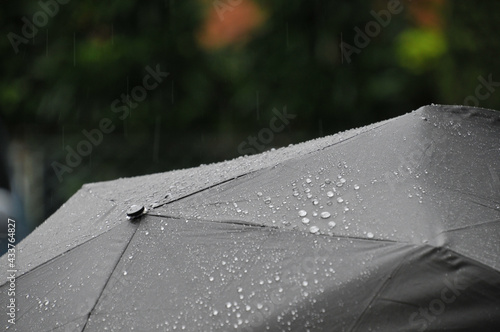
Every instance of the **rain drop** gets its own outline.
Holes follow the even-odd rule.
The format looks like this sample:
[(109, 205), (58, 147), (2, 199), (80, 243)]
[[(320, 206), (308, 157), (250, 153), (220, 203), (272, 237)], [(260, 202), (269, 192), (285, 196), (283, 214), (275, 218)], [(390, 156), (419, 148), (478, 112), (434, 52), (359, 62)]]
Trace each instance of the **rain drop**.
[(328, 191), (327, 194), (327, 196), (331, 198), (332, 196), (333, 198), (334, 194), (332, 191)]
[(330, 217), (331, 215), (329, 212), (325, 211), (320, 214), (321, 218), (326, 219)]
[(371, 232), (368, 232), (367, 235), (368, 238), (373, 238), (374, 236), (375, 235)]
[(308, 214), (307, 213), (305, 210), (301, 210), (298, 212), (299, 216), (304, 217)]
[(309, 224), (310, 221), (309, 218), (305, 217), (303, 218), (302, 219), (302, 223), (305, 224)]
[(123, 274), (125, 277), (127, 275), (127, 271), (124, 271)]
[(360, 188), (359, 185), (355, 184), (354, 187), (355, 190), (358, 190)]
[(334, 228), (336, 225), (336, 223), (334, 221), (330, 221), (328, 224), (328, 225), (330, 228)]
[(313, 181), (309, 178), (307, 178), (306, 181), (306, 183), (310, 183)]
[(319, 231), (319, 227), (315, 226), (311, 226), (309, 230), (310, 232), (314, 234), (318, 232)]
[(337, 200), (338, 203), (342, 203), (344, 201), (342, 197), (338, 197)]
[(226, 305), (227, 308), (230, 308), (232, 306), (231, 302), (227, 302)]

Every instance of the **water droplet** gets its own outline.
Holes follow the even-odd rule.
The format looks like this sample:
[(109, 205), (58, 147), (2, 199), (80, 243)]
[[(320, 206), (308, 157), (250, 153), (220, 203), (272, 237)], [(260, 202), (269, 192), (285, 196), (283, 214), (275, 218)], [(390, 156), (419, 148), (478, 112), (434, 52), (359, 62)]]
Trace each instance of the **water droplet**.
[(318, 232), (319, 231), (319, 227), (315, 226), (311, 226), (309, 230), (310, 232), (314, 234)]
[(359, 185), (355, 184), (354, 187), (355, 190), (358, 190), (360, 188)]
[(149, 235), (149, 231), (145, 231), (145, 235)]
[(263, 308), (263, 304), (259, 303), (258, 302), (257, 307), (258, 309), (262, 309)]
[(127, 271), (124, 271), (123, 274), (125, 277), (127, 275)]
[(325, 211), (320, 214), (321, 218), (326, 219), (330, 217), (331, 215), (329, 212)]
[(232, 306), (231, 302), (227, 302), (226, 305), (227, 308), (230, 308)]
[(367, 235), (368, 238), (373, 238), (374, 236), (375, 235), (371, 232), (368, 232)]
[(305, 224), (309, 224), (310, 221), (309, 218), (305, 217), (303, 218), (302, 219), (302, 223)]
[(257, 192), (257, 196), (261, 197), (263, 194), (262, 192)]
[(218, 315), (218, 310), (213, 310), (213, 315)]
[(347, 182), (346, 181), (345, 178), (340, 178), (340, 182), (343, 183)]
[(271, 202), (271, 198), (270, 197), (266, 197), (264, 201), (266, 204), (270, 204)]
[(308, 282), (306, 280), (302, 282), (303, 287), (304, 286), (307, 286), (308, 284)]
[(342, 203), (344, 201), (342, 197), (338, 197), (337, 200), (338, 203)]
[(331, 198), (332, 196), (333, 198), (334, 194), (332, 191), (328, 191), (327, 194), (327, 196)]
[(305, 210), (301, 210), (298, 212), (299, 216), (304, 217), (308, 214), (307, 213)]
[(307, 178), (306, 181), (306, 183), (310, 183), (313, 181), (309, 178)]
[(330, 221), (328, 224), (328, 225), (330, 228), (334, 228), (336, 225), (336, 223), (334, 221)]
[(320, 202), (316, 199), (315, 199), (312, 201), (313, 205), (318, 205), (319, 203)]

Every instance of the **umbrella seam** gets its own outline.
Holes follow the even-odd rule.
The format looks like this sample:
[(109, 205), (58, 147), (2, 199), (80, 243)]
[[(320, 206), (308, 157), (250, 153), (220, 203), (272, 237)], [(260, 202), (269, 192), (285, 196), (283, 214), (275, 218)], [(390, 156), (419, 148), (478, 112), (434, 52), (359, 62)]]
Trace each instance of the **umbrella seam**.
[(441, 247), (444, 249), (450, 251), (466, 260), (468, 260), (474, 262), (479, 265), (483, 268), (485, 269), (493, 272), (499, 274), (499, 280), (500, 278), (500, 270), (498, 270), (495, 268), (477, 260), (471, 257), (470, 257), (458, 252), (454, 249), (447, 247)]
[[(212, 220), (194, 219), (184, 218), (171, 216), (167, 215), (155, 215), (145, 214), (151, 217), (167, 218), (179, 220), (183, 219), (192, 221), (197, 222), (211, 222), (223, 224), (228, 224), (235, 225), (252, 227), (265, 228), (287, 232), (297, 232), (296, 230), (275, 226), (266, 225), (258, 224), (253, 224), (245, 222), (233, 221)], [(411, 242), (388, 240), (390, 239), (365, 238), (363, 237), (349, 236), (337, 234), (315, 234), (315, 236), (327, 236), (333, 238), (339, 238), (359, 240), (373, 242), (379, 242), (388, 243), (395, 244), (393, 243), (403, 244), (407, 244), (412, 245)], [(304, 231), (297, 231), (306, 235), (310, 235), (310, 232)]]
[[(118, 223), (102, 233), (99, 234), (93, 237), (91, 237), (80, 243), (76, 245), (68, 250), (61, 253), (57, 255), (29, 270), (28, 270), (21, 274), (17, 276), (17, 278), (21, 278), (30, 273), (37, 270), (42, 267), (49, 263), (53, 262), (55, 260), (81, 246), (84, 245), (89, 242), (97, 239), (103, 235), (107, 234), (110, 231), (114, 229), (118, 226), (122, 224), (123, 223)], [(7, 281), (1, 284), (0, 283), (0, 287), (2, 287), (9, 282)], [(116, 206), (115, 206), (110, 209), (112, 209), (116, 208)]]
[(99, 301), (111, 278), (122, 258), (136, 234), (139, 228), (139, 224), (134, 231), (127, 244), (118, 258), (115, 265), (112, 269), (104, 285), (96, 299), (96, 300), (92, 308), (87, 315), (87, 319), (81, 331), (82, 332), (84, 332), (86, 328), (87, 324)]
[[(371, 299), (367, 306), (365, 307), (363, 311), (355, 321), (352, 326), (348, 331), (354, 331), (354, 330), (358, 325), (363, 317), (379, 294), (384, 290), (386, 286), (392, 278), (402, 267), (407, 257), (414, 253), (413, 250), (412, 250), (402, 257), (398, 266), (391, 271), (384, 282), (377, 291)], [(417, 249), (421, 246), (414, 246), (416, 250)]]
[(171, 203), (173, 203), (181, 200), (194, 195), (200, 193), (218, 186), (244, 176), (257, 172), (261, 170), (267, 169), (267, 167), (265, 168), (248, 172), (245, 173), (217, 183), (212, 185), (196, 191), (175, 199), (167, 202), (161, 203), (151, 209), (155, 209)]
[(454, 232), (455, 231), (459, 231), (472, 228), (478, 228), (487, 225), (500, 222), (500, 219), (496, 219), (494, 220), (486, 221), (476, 224), (464, 226), (452, 229), (444, 230), (439, 233), (438, 233), (436, 237), (444, 233)]
[[(162, 203), (158, 205), (153, 208), (154, 209), (161, 207), (165, 205), (179, 201), (186, 198), (213, 188), (218, 186), (232, 181), (245, 176), (255, 173), (259, 173), (275, 167), (279, 165), (286, 167), (285, 162), (289, 161), (293, 159), (298, 159), (323, 150), (344, 142), (348, 141), (357, 137), (362, 134), (367, 133), (373, 130), (384, 126), (393, 120), (392, 119), (381, 122), (378, 126), (373, 127), (368, 130), (360, 132), (340, 141), (324, 146), (320, 148), (303, 154), (304, 155), (290, 157), (279, 162), (275, 164), (241, 174), (226, 180), (217, 183), (186, 195), (170, 201)], [(296, 170), (300, 172), (302, 171)]]

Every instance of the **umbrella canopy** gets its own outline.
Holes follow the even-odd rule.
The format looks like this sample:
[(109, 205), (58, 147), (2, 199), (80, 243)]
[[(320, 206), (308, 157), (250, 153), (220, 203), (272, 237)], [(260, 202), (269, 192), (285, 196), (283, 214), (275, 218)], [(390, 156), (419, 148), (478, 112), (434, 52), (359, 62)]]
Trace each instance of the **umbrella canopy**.
[[(431, 105), (393, 119), (335, 135), (257, 155), (190, 169), (86, 185), (45, 222), (17, 246), (15, 292), (15, 325), (6, 321), (3, 326), (14, 331), (150, 331), (154, 330), (217, 331), (434, 331), (439, 330), (500, 331), (500, 114), (494, 111), (469, 107)], [(8, 292), (13, 280), (5, 267), (1, 272), (1, 303), (10, 303)], [(8, 266), (5, 254), (0, 260), (1, 266)], [(138, 218), (129, 220), (126, 212)]]

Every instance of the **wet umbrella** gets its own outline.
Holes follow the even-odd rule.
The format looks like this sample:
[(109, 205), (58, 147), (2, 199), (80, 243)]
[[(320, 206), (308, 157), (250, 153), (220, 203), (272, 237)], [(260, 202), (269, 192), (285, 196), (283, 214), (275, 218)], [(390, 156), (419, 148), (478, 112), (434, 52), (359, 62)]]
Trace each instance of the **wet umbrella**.
[[(432, 105), (390, 120), (335, 135), (253, 156), (191, 169), (86, 185), (34, 232), (19, 244), (16, 258), (15, 305), (15, 326), (5, 321), (4, 326), (16, 331), (149, 331), (153, 330), (218, 331), (309, 331), (500, 331), (500, 113), (477, 108)], [(11, 303), (7, 290), (12, 286), (7, 269), (2, 268), (1, 303)], [(2, 256), (1, 266), (7, 266), (7, 256)]]

